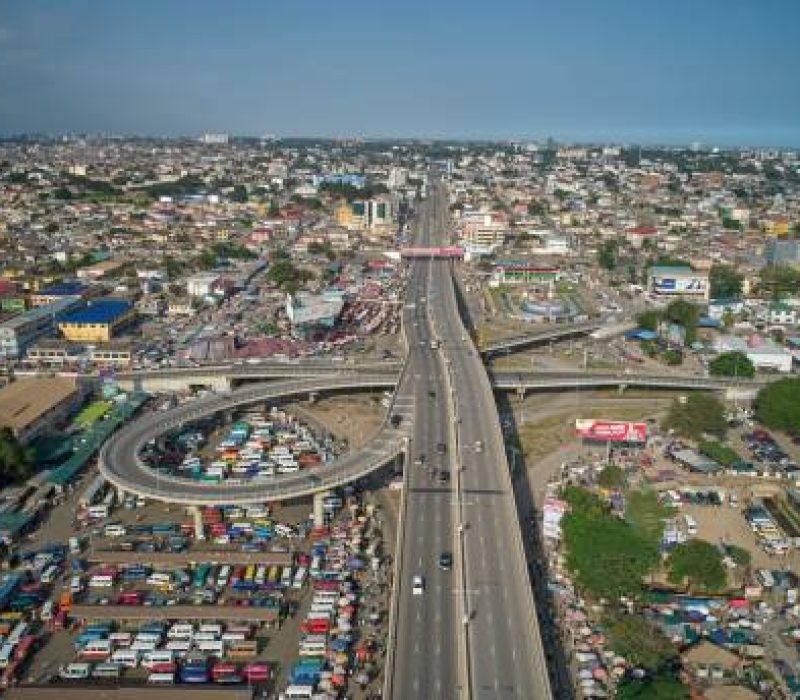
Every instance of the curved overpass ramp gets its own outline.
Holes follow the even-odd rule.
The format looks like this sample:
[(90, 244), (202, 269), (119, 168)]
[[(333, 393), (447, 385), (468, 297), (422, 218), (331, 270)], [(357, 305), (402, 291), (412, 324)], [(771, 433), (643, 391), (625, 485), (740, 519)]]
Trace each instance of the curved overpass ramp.
[(191, 505), (245, 504), (290, 499), (309, 495), (354, 481), (385, 465), (401, 453), (405, 446), (405, 431), (391, 428), (387, 422), (365, 447), (326, 466), (260, 480), (230, 480), (221, 484), (208, 484), (188, 479), (161, 474), (144, 463), (138, 455), (148, 441), (192, 421), (265, 401), (299, 397), (310, 393), (338, 390), (392, 388), (397, 377), (383, 374), (352, 374), (347, 376), (319, 377), (251, 385), (228, 394), (205, 397), (168, 411), (148, 414), (136, 420), (114, 435), (102, 448), (99, 458), (99, 468), (104, 477), (122, 491), (172, 503)]

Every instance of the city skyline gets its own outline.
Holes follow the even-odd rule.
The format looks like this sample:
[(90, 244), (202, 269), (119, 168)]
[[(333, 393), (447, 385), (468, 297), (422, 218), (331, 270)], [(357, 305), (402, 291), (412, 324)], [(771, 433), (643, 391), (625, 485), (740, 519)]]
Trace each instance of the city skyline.
[(792, 70), (800, 63), (800, 51), (790, 35), (800, 16), (797, 6), (781, 1), (758, 7), (744, 2), (673, 3), (644, 10), (622, 2), (607, 3), (601, 8), (579, 1), (555, 9), (543, 3), (500, 2), (488, 16), (480, 2), (445, 3), (429, 9), (414, 1), (376, 11), (363, 1), (334, 7), (313, 1), (300, 9), (241, 2), (234, 12), (207, 2), (142, 3), (106, 5), (88, 0), (65, 3), (39, 1), (6, 8), (0, 20), (0, 121), (0, 133), (107, 133), (123, 135), (184, 136), (213, 132), (248, 135), (489, 140), (554, 138), (560, 141), (678, 145), (699, 142), (711, 146), (800, 147), (800, 128), (794, 117), (800, 105)]

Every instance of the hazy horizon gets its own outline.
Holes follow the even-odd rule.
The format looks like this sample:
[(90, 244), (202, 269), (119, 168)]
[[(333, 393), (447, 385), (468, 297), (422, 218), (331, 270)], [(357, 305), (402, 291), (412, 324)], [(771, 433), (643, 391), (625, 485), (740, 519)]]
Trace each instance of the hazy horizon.
[(312, 0), (298, 7), (241, 0), (232, 7), (201, 0), (185, 0), (106, 3), (95, 0), (31, 0), (23, 4), (0, 0), (0, 134), (45, 133), (82, 133), (179, 137), (214, 132), (295, 137), (448, 140), (545, 140), (579, 142), (779, 148), (800, 148), (800, 85), (796, 79), (800, 50), (793, 31), (800, 23), (800, 4), (782, 0), (757, 5), (746, 0), (659, 3), (647, 8), (619, 0), (600, 4), (585, 0), (560, 3), (498, 1), (488, 14), (485, 3), (468, 0), (427, 5), (419, 0), (378, 8), (364, 0), (335, 5)]

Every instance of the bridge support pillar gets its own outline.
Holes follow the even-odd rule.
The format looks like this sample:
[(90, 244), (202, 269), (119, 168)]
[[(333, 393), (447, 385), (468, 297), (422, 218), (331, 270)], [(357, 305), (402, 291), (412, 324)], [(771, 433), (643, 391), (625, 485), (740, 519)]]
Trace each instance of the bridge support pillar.
[(526, 393), (525, 387), (521, 386), (516, 389), (516, 391), (517, 397), (520, 403), (524, 402)]
[(316, 392), (309, 392), (308, 398), (308, 402), (313, 405), (315, 403), (316, 403), (318, 397), (318, 393)]
[(195, 539), (197, 541), (203, 541), (205, 538), (205, 534), (201, 510), (199, 506), (190, 506), (188, 510), (193, 519)]
[(321, 527), (325, 524), (324, 501), (325, 498), (330, 495), (330, 491), (326, 491), (313, 494), (313, 507), (314, 527)]
[(620, 384), (618, 387), (618, 395), (623, 395), (627, 387), (628, 386), (624, 384)]
[(223, 421), (225, 425), (229, 425), (233, 423), (234, 419), (234, 411), (229, 409), (223, 412)]

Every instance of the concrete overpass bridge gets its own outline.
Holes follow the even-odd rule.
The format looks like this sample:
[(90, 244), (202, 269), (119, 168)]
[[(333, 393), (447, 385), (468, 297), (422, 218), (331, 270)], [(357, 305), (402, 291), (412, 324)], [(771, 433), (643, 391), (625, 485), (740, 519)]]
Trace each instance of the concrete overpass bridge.
[(358, 373), (378, 374), (397, 377), (403, 363), (399, 361), (355, 361), (351, 358), (341, 361), (307, 359), (282, 361), (278, 360), (254, 362), (241, 361), (194, 367), (170, 368), (156, 370), (121, 372), (116, 377), (121, 389), (149, 392), (180, 391), (193, 386), (203, 386), (218, 391), (227, 391), (241, 383), (263, 380), (311, 377), (332, 377)]
[[(104, 444), (99, 457), (99, 468), (104, 477), (122, 492), (138, 494), (156, 500), (193, 506), (240, 503), (259, 503), (297, 498), (323, 492), (356, 480), (388, 464), (404, 450), (406, 430), (392, 428), (387, 420), (365, 448), (336, 460), (333, 464), (260, 480), (229, 480), (220, 484), (211, 484), (160, 473), (143, 462), (140, 455), (146, 444), (169, 431), (206, 417), (217, 415), (228, 415), (241, 408), (258, 404), (334, 391), (373, 390), (393, 387), (397, 378), (383, 374), (350, 375), (340, 377), (315, 377), (248, 385), (231, 393), (211, 395), (167, 411), (146, 414), (116, 433)], [(389, 411), (409, 416), (410, 407), (394, 404)]]
[(577, 324), (555, 324), (538, 327), (530, 332), (499, 340), (482, 348), (480, 352), (484, 360), (500, 355), (514, 352), (544, 343), (555, 342), (566, 339), (590, 334), (602, 328), (604, 322), (594, 321)]
[(710, 376), (706, 377), (675, 374), (656, 375), (652, 374), (579, 372), (571, 373), (517, 372), (490, 371), (490, 377), (495, 390), (515, 390), (522, 393), (538, 390), (594, 389), (617, 388), (622, 390), (629, 388), (665, 389), (692, 391), (700, 390), (713, 391), (724, 391), (727, 398), (746, 399), (754, 398), (758, 390), (771, 380), (766, 379), (750, 380), (735, 380), (727, 378)]

